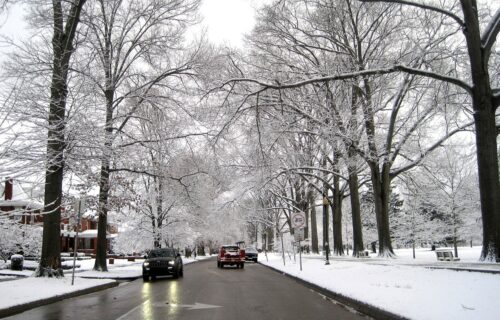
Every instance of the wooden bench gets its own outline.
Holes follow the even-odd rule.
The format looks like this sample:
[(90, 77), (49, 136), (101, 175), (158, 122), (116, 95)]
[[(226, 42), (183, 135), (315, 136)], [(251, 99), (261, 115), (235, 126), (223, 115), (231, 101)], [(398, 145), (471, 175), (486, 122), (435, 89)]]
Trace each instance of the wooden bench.
[(460, 261), (460, 258), (456, 257), (454, 257), (453, 252), (452, 250), (448, 249), (438, 249), (434, 252), (436, 252), (436, 256), (438, 261)]

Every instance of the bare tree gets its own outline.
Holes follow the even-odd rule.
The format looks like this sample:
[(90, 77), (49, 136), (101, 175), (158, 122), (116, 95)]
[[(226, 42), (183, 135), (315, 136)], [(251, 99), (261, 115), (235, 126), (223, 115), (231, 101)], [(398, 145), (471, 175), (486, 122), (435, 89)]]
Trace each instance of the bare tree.
[(105, 110), (104, 141), (102, 146), (99, 205), (98, 241), (95, 270), (106, 271), (106, 231), (110, 177), (113, 159), (113, 145), (117, 137), (125, 133), (126, 127), (139, 109), (149, 100), (165, 91), (171, 90), (175, 85), (168, 79), (187, 74), (190, 74), (199, 51), (188, 53), (182, 46), (183, 31), (192, 21), (192, 17), (199, 4), (199, 0), (185, 1), (160, 1), (150, 2), (146, 1), (136, 2), (115, 0), (117, 1), (97, 1), (86, 9), (85, 22), (89, 32), (88, 51), (91, 57), (95, 54), (99, 59), (89, 62), (92, 68), (88, 75), (99, 90), (105, 102)]
[[(274, 90), (281, 100), (286, 92), (309, 86), (327, 85), (329, 82), (353, 79), (353, 94), (361, 108), (362, 121), (365, 132), (364, 145), (353, 145), (352, 141), (357, 138), (348, 137), (348, 145), (366, 160), (371, 171), (372, 184), (374, 188), (379, 241), (379, 256), (393, 256), (388, 211), (391, 182), (397, 175), (418, 165), (422, 159), (449, 137), (470, 125), (465, 121), (454, 128), (446, 130), (441, 138), (426, 142), (427, 147), (410, 157), (406, 154), (400, 157), (420, 134), (419, 128), (425, 125), (438, 111), (437, 107), (441, 102), (441, 98), (433, 100), (429, 98), (434, 94), (438, 97), (447, 92), (446, 86), (438, 87), (436, 92), (415, 90), (423, 85), (430, 89), (433, 85), (427, 80), (423, 81), (413, 76), (375, 78), (378, 76), (408, 69), (417, 70), (414, 75), (423, 75), (419, 68), (437, 58), (441, 61), (441, 57), (432, 55), (424, 58), (411, 54), (413, 50), (410, 41), (406, 42), (407, 46), (397, 55), (381, 48), (398, 39), (403, 19), (391, 17), (396, 13), (395, 9), (360, 5), (350, 1), (339, 3), (344, 10), (333, 18), (339, 10), (334, 1), (319, 1), (307, 4), (305, 12), (317, 12), (317, 15), (326, 17), (325, 21), (343, 21), (344, 23), (336, 28), (328, 28), (328, 24), (319, 27), (307, 29), (300, 27), (300, 22), (304, 20), (304, 16), (294, 16), (294, 19), (287, 20), (274, 10), (264, 21), (277, 30), (273, 42), (262, 40), (259, 48), (268, 53), (271, 58), (280, 61), (285, 70), (277, 71), (273, 69), (271, 74), (260, 75), (263, 79), (275, 76), (280, 79), (273, 83), (244, 77), (228, 81), (234, 91), (234, 85), (244, 81), (248, 97), (255, 96), (261, 98), (266, 90)], [(282, 54), (286, 47), (292, 48), (290, 52), (300, 56), (315, 67), (307, 73), (296, 69), (296, 64), (290, 66)], [(358, 71), (342, 73), (342, 68), (334, 72), (328, 63), (322, 67), (322, 72), (317, 71), (319, 61), (325, 61), (320, 51), (324, 51), (332, 55), (339, 54), (339, 61), (344, 68)], [(429, 32), (433, 36), (424, 43), (424, 50), (438, 51), (451, 35)], [(376, 70), (367, 70), (368, 66), (385, 65), (390, 61), (400, 59), (407, 62), (411, 67), (398, 65)], [(461, 81), (437, 75), (430, 78), (437, 80), (448, 80), (452, 83), (460, 85)], [(300, 12), (300, 1), (293, 1), (294, 6), (289, 10), (294, 14)], [(383, 130), (379, 129), (378, 119), (384, 119)], [(289, 78), (307, 78), (301, 81), (293, 81)], [(383, 110), (389, 106), (392, 114), (388, 114)], [(385, 86), (381, 85), (381, 79), (391, 84)], [(325, 76), (328, 72), (340, 74), (332, 76)], [(408, 124), (405, 117), (409, 117), (413, 122)], [(386, 137), (381, 139), (380, 130)], [(342, 132), (339, 138), (346, 139)], [(286, 7), (284, 2), (280, 2), (280, 6)], [(415, 91), (421, 96), (414, 96)], [(462, 116), (457, 120), (464, 121)], [(288, 67), (291, 71), (285, 72)], [(422, 112), (423, 105), (426, 111)], [(310, 8), (320, 9), (315, 11)]]
[(489, 73), (490, 67), (489, 63), (495, 41), (500, 30), (500, 10), (499, 8), (481, 33), (480, 19), (476, 0), (460, 0), (461, 8), (463, 17), (459, 17), (456, 13), (449, 9), (410, 1), (390, 0), (359, 0), (367, 2), (381, 2), (396, 3), (407, 6), (411, 6), (441, 14), (455, 22), (462, 30), (467, 44), (468, 60), (472, 85), (458, 78), (452, 78), (442, 74), (400, 66), (393, 69), (428, 77), (455, 84), (463, 89), (471, 96), (476, 130), (476, 138), (478, 169), (479, 174), (483, 228), (483, 247), (480, 259), (500, 262), (500, 191), (497, 142), (498, 128), (496, 122), (496, 113), (500, 103), (500, 94), (498, 89), (494, 89), (492, 80)]
[(74, 45), (75, 38), (85, 0), (76, 0), (68, 3), (61, 1), (52, 1), (53, 36), (52, 41), (53, 58), (51, 90), (48, 121), (47, 158), (47, 163), (45, 185), (44, 210), (46, 214), (44, 218), (42, 253), (39, 266), (36, 273), (37, 276), (63, 276), (60, 257), (60, 231), (62, 186), (64, 171), (65, 131), (66, 103), (68, 90), (67, 88), (70, 60), (75, 50)]

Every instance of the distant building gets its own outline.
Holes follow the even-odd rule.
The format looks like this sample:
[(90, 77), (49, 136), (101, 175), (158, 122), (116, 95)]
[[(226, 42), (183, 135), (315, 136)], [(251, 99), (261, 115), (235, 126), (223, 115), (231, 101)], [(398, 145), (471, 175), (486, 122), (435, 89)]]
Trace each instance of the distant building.
[(20, 184), (14, 184), (14, 180), (10, 178), (6, 178), (4, 186), (0, 185), (2, 197), (0, 201), (0, 214), (24, 224), (32, 224), (43, 223), (43, 217), (41, 214), (43, 207), (43, 203), (35, 200), (23, 190)]
[[(43, 226), (43, 203), (35, 200), (28, 193), (24, 191), (20, 184), (15, 183), (13, 179), (7, 178), (4, 185), (0, 185), (0, 191), (2, 196), (0, 202), (0, 218), (6, 218), (14, 220), (22, 224), (35, 224)], [(80, 227), (78, 237), (78, 252), (82, 252), (88, 254), (95, 254), (97, 246), (97, 219), (95, 213), (85, 212), (80, 219)], [(72, 252), (74, 247), (74, 240), (76, 233), (76, 218), (68, 215), (65, 208), (61, 208), (61, 252)], [(109, 224), (107, 228), (108, 250), (111, 249), (111, 239), (117, 236), (117, 227)]]
[[(97, 218), (94, 212), (85, 212), (80, 219), (80, 227), (78, 235), (78, 252), (82, 252), (86, 254), (95, 254), (97, 247)], [(76, 219), (72, 217), (61, 218), (61, 251), (65, 252), (69, 252), (73, 251), (74, 245), (74, 239), (76, 235)], [(109, 252), (112, 247), (111, 240), (117, 236), (117, 229), (115, 226), (108, 224), (107, 229), (107, 247)]]

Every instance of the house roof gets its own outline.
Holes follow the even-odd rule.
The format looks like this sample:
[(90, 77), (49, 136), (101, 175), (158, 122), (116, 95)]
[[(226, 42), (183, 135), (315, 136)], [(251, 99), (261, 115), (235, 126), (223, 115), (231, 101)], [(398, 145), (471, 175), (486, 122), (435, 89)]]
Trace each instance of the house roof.
[(0, 207), (25, 207), (29, 209), (43, 209), (44, 205), (40, 202), (35, 200), (34, 201), (32, 196), (28, 195), (28, 193), (22, 188), (20, 184), (13, 182), (12, 189), (12, 200), (5, 200), (5, 185), (0, 185), (1, 198), (0, 203)]
[[(97, 229), (89, 229), (78, 233), (78, 238), (97, 238)], [(68, 237), (73, 238), (75, 237), (76, 233), (75, 231), (65, 231), (61, 230), (61, 235), (64, 236)], [(107, 239), (111, 238), (115, 238), (117, 234), (112, 234), (108, 232), (107, 233), (106, 237)]]

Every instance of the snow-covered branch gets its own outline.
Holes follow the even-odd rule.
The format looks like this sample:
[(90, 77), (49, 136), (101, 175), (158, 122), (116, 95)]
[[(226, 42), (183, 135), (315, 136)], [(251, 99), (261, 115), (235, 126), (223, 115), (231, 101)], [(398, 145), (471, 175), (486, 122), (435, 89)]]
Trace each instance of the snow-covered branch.
[(240, 82), (257, 84), (262, 88), (260, 91), (268, 89), (280, 90), (289, 89), (293, 89), (316, 83), (334, 81), (353, 79), (358, 77), (377, 76), (399, 72), (403, 72), (415, 75), (423, 76), (441, 81), (450, 83), (462, 88), (470, 94), (472, 93), (472, 87), (462, 80), (452, 77), (447, 76), (431, 71), (413, 68), (403, 65), (395, 65), (391, 67), (353, 72), (314, 78), (287, 84), (281, 84), (276, 79), (276, 83), (269, 83), (261, 80), (249, 78), (237, 78), (231, 79), (225, 82), (222, 87), (226, 85)]
[(393, 3), (405, 5), (412, 6), (423, 9), (433, 11), (438, 13), (443, 14), (453, 19), (454, 20), (463, 28), (465, 27), (465, 22), (459, 17), (451, 12), (431, 5), (409, 1), (401, 0), (360, 0), (358, 1), (365, 2), (378, 2)]

